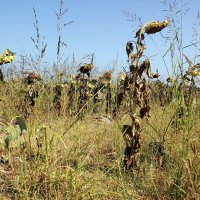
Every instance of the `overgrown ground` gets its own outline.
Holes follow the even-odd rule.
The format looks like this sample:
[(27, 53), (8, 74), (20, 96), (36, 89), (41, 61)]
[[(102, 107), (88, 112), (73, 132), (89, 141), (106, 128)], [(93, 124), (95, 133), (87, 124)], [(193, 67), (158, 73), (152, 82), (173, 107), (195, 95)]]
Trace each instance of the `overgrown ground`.
[[(122, 125), (131, 123), (129, 115), (125, 114), (112, 121), (102, 121), (102, 117), (103, 113), (93, 114), (86, 113), (82, 120), (78, 120), (74, 117), (70, 117), (65, 112), (67, 95), (64, 93), (62, 98), (66, 100), (63, 104), (62, 116), (58, 117), (55, 112), (52, 105), (52, 94), (45, 95), (45, 91), (37, 99), (33, 114), (26, 121), (28, 128), (27, 133), (12, 142), (9, 150), (5, 146), (6, 128), (15, 129), (9, 123), (15, 116), (20, 115), (22, 103), (24, 97), (22, 92), (23, 88), (17, 81), (11, 81), (0, 85), (0, 131), (1, 135), (0, 158), (0, 195), (1, 199), (200, 199), (200, 137), (199, 98), (197, 104), (188, 110), (186, 116), (177, 120), (177, 124), (172, 122), (176, 115), (178, 107), (176, 101), (161, 107), (158, 103), (152, 102), (151, 118), (142, 122), (143, 131), (142, 133), (141, 148), (138, 158), (138, 168), (131, 171), (125, 172), (123, 166), (123, 160), (125, 144), (122, 133)], [(165, 153), (164, 160), (165, 166), (161, 169), (156, 163), (156, 155), (152, 151), (149, 144), (156, 141), (164, 143)]]
[[(199, 57), (199, 12), (197, 16), (197, 21), (193, 28), (192, 43), (183, 44), (183, 16), (185, 11), (181, 2), (179, 7), (176, 1), (162, 1), (166, 14), (166, 19), (162, 22), (153, 20), (141, 26), (141, 18), (125, 12), (129, 22), (139, 26), (133, 40), (127, 42), (126, 49), (129, 70), (115, 84), (110, 71), (95, 79), (91, 72), (94, 67), (93, 59), (94, 54), (83, 57), (90, 59), (90, 63), (81, 63), (78, 67), (73, 56), (73, 66), (66, 66), (63, 56), (62, 48), (67, 46), (63, 40), (61, 32), (65, 28), (61, 27), (63, 17), (68, 10), (63, 7), (64, 1), (60, 0), (60, 8), (56, 13), (58, 38), (56, 59), (52, 74), (45, 69), (41, 71), (47, 45), (41, 38), (37, 14), (34, 8), (34, 21), (35, 37), (30, 37), (37, 51), (35, 57), (22, 56), (18, 67), (12, 64), (15, 59), (15, 54), (7, 49), (1, 56), (0, 65), (7, 68), (0, 67), (0, 199), (55, 199), (60, 200), (69, 199), (74, 200), (97, 199), (101, 200), (144, 199), (200, 199), (200, 98), (196, 88), (199, 84), (197, 78), (200, 74), (200, 65), (197, 61)], [(159, 80), (159, 74), (151, 72), (150, 58), (142, 53), (148, 46), (145, 41), (147, 35), (152, 34), (151, 40), (155, 43), (155, 47), (159, 49), (161, 44), (154, 38), (155, 34), (165, 28), (169, 30), (168, 35), (163, 37), (169, 42), (169, 49), (163, 54), (158, 50), (168, 72), (168, 66), (172, 67), (172, 76), (167, 79), (168, 84), (151, 80)], [(185, 52), (186, 48), (195, 46), (195, 57), (189, 58)], [(27, 63), (30, 68), (29, 70), (40, 72), (38, 78), (35, 73), (28, 72), (30, 80), (25, 76)], [(103, 97), (99, 100), (93, 101), (94, 96), (101, 90)], [(75, 76), (69, 76), (70, 70), (79, 70)], [(21, 120), (24, 131), (17, 125), (17, 119)], [(123, 126), (131, 128), (129, 133)], [(100, 107), (94, 112), (96, 104)], [(125, 149), (131, 151), (126, 153)], [(164, 61), (169, 60), (170, 64)], [(151, 117), (148, 115), (151, 110)], [(108, 113), (106, 114), (106, 104)], [(131, 146), (127, 143), (131, 141)], [(130, 136), (127, 140), (126, 136)]]

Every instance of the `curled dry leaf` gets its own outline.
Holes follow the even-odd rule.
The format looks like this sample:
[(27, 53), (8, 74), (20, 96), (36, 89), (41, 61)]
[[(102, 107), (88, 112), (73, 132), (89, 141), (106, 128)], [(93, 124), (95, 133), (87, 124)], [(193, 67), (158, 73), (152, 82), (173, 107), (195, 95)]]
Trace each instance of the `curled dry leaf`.
[(134, 49), (133, 47), (133, 43), (130, 41), (128, 41), (126, 45), (126, 52), (129, 60), (130, 58), (131, 60), (130, 56), (132, 53)]
[(150, 113), (151, 106), (149, 105), (146, 106), (140, 109), (140, 117), (142, 118), (146, 117), (150, 117), (151, 116)]
[(157, 72), (156, 74), (152, 74), (152, 78), (159, 78), (160, 76)]
[(139, 83), (135, 83), (134, 96), (136, 99), (136, 101), (139, 107), (140, 106), (141, 108), (143, 101), (143, 91), (140, 90), (143, 89), (143, 83), (141, 82), (142, 83), (137, 84)]
[(138, 51), (136, 55), (136, 58), (141, 58), (142, 55), (144, 51), (147, 47), (147, 46), (141, 43), (140, 43), (138, 47)]
[(124, 125), (123, 128), (123, 136), (126, 143), (126, 146), (124, 154), (124, 164), (126, 169), (131, 169), (137, 166), (136, 160), (136, 156), (138, 153), (141, 146), (140, 141), (141, 137), (140, 132), (141, 134), (141, 127), (138, 119), (137, 119), (135, 114), (131, 116), (132, 120), (132, 125)]
[(136, 116), (136, 114), (132, 115), (130, 115), (130, 116), (132, 120), (132, 127), (134, 127), (137, 132), (141, 132), (141, 126), (139, 121)]
[(157, 74), (152, 73), (151, 71), (151, 67), (149, 59), (145, 59), (140, 65), (139, 67), (138, 74), (140, 78), (141, 78), (141, 77), (144, 71), (145, 73), (146, 71), (147, 76), (150, 78), (158, 78), (160, 75), (156, 73)]
[(125, 72), (121, 72), (118, 79), (120, 82), (122, 81), (126, 81), (125, 80), (128, 76), (129, 75)]
[(123, 125), (122, 131), (124, 140), (127, 146), (130, 147), (133, 145), (133, 130), (132, 126), (128, 125)]
[(147, 72), (148, 69), (149, 71), (150, 65), (150, 61), (147, 59), (145, 59), (140, 65), (139, 67), (138, 74), (141, 79), (143, 72)]
[(129, 59), (132, 60), (133, 63), (137, 57), (137, 54), (132, 53), (129, 55)]

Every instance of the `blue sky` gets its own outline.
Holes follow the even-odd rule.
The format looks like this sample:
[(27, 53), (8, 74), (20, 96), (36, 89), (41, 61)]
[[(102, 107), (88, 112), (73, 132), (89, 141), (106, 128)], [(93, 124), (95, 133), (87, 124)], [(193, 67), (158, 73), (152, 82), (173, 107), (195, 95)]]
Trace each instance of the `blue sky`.
[[(115, 66), (116, 71), (122, 71), (122, 67), (127, 66), (127, 57), (125, 49), (126, 41), (134, 39), (135, 34), (134, 31), (133, 23), (129, 21), (123, 11), (127, 11), (140, 17), (143, 23), (153, 20), (164, 21), (166, 13), (162, 11), (164, 8), (160, 0), (98, 0), (64, 0), (64, 8), (68, 9), (67, 13), (63, 16), (62, 23), (75, 21), (62, 30), (62, 40), (67, 44), (67, 48), (63, 48), (62, 52), (68, 60), (68, 64), (72, 63), (73, 52), (77, 63), (88, 61), (80, 59), (83, 57), (94, 52), (95, 54), (95, 61), (98, 71), (110, 70)], [(7, 48), (17, 53), (16, 66), (20, 58), (20, 55), (34, 55), (36, 50), (30, 38), (35, 36), (33, 7), (36, 10), (39, 23), (40, 35), (44, 37), (44, 41), (48, 44), (45, 56), (44, 61), (49, 63), (50, 67), (56, 59), (56, 50), (58, 38), (56, 17), (55, 13), (59, 8), (59, 0), (7, 0), (1, 2), (1, 10), (0, 14), (1, 20), (1, 33), (0, 42), (1, 46), (0, 50), (1, 54)], [(165, 52), (168, 47), (164, 42), (163, 36), (167, 35), (167, 30), (162, 30), (162, 35), (159, 33), (152, 36), (153, 40), (147, 36), (146, 40), (147, 48), (145, 55), (152, 57), (151, 61), (153, 70), (158, 69), (160, 74), (167, 77), (167, 71), (161, 57)], [(183, 18), (183, 41), (185, 45), (190, 44), (193, 35), (192, 26), (196, 19), (197, 14), (200, 9), (200, 0), (183, 1), (184, 9), (191, 8)], [(188, 53), (192, 55), (193, 49), (190, 48)], [(158, 52), (157, 45), (160, 49), (161, 54)], [(181, 0), (177, 2), (181, 5)]]

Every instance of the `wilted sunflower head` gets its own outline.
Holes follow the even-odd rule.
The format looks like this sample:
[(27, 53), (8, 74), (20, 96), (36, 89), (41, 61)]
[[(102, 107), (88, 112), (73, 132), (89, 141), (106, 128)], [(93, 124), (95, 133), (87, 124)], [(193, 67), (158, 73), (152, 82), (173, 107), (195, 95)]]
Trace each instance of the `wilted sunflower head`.
[[(161, 31), (163, 29), (169, 25), (169, 20), (167, 19), (162, 22), (156, 21), (156, 20), (149, 22), (143, 26), (144, 28), (144, 32), (148, 34), (154, 34)], [(143, 27), (141, 30), (140, 28), (140, 33), (142, 29), (143, 31)]]
[(101, 76), (99, 78), (100, 83), (105, 84), (110, 83), (112, 79), (112, 72), (106, 72)]
[(111, 81), (112, 77), (112, 72), (105, 72), (102, 77), (104, 79), (108, 81)]
[(90, 72), (94, 66), (93, 64), (85, 64), (87, 63), (80, 65), (79, 69), (78, 69), (81, 73), (86, 74)]
[(28, 73), (30, 74), (25, 78), (25, 82), (29, 84), (31, 84), (35, 82), (36, 81), (40, 81), (41, 79), (40, 75), (34, 72), (30, 72), (32, 73)]

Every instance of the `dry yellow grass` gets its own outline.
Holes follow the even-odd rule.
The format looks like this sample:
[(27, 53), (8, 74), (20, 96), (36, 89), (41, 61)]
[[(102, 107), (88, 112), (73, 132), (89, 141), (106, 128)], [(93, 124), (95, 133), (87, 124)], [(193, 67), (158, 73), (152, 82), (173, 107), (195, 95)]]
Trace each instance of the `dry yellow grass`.
[[(125, 173), (123, 169), (123, 157), (125, 144), (121, 130), (123, 124), (130, 124), (130, 117), (126, 115), (109, 123), (100, 122), (97, 115), (86, 115), (84, 119), (78, 121), (68, 129), (75, 119), (64, 115), (58, 118), (51, 109), (50, 113), (45, 112), (39, 99), (35, 109), (35, 114), (27, 121), (28, 131), (24, 137), (14, 142), (10, 150), (5, 149), (1, 139), (1, 157), (0, 170), (1, 178), (0, 182), (2, 198), (27, 199), (167, 199), (179, 197), (189, 199), (192, 197), (199, 198), (199, 184), (200, 170), (199, 166), (200, 150), (199, 120), (198, 107), (193, 114), (187, 119), (179, 130), (175, 130), (171, 124), (169, 124), (176, 110), (176, 104), (169, 105), (164, 108), (155, 104), (152, 108), (152, 116), (149, 121), (142, 121), (143, 128), (140, 157), (138, 157), (139, 169), (129, 173)], [(165, 170), (161, 170), (156, 167), (152, 161), (153, 155), (149, 151), (149, 143), (153, 141), (157, 141), (161, 142), (165, 134), (165, 150), (168, 157), (166, 161), (167, 166)], [(1, 111), (0, 117), (9, 120), (17, 114), (14, 103), (10, 100), (10, 95), (16, 96), (15, 102), (20, 101), (20, 97), (17, 97), (14, 90), (2, 98), (4, 103), (0, 104)], [(1, 138), (5, 138), (2, 134)]]

